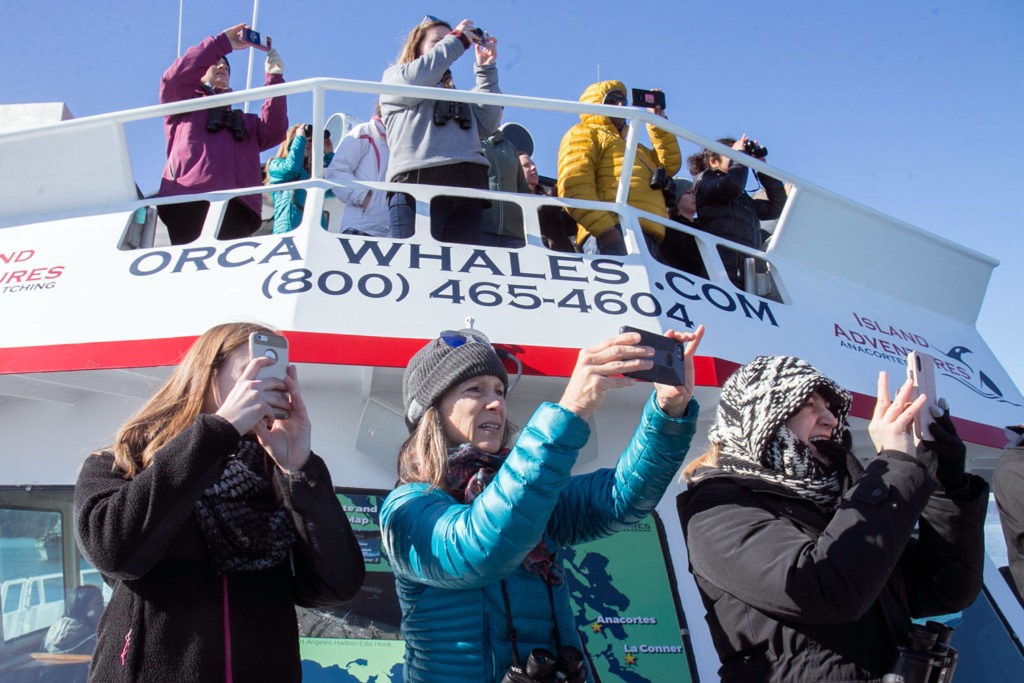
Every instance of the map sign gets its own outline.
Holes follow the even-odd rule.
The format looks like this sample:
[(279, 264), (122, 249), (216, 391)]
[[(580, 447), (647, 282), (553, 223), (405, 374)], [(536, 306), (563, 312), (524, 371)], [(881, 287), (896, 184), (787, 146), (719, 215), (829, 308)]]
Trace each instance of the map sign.
[[(689, 654), (680, 634), (680, 625), (657, 520), (653, 515), (625, 532), (563, 551), (561, 557), (565, 568), (578, 630), (599, 680), (644, 683), (670, 680), (690, 682)], [(335, 610), (298, 609), (303, 680), (314, 682), (400, 683), (404, 649), (400, 633), (401, 614), (389, 563), (381, 551), (379, 509), (386, 492), (347, 492), (338, 496), (359, 541), (367, 570), (366, 582), (355, 599)]]

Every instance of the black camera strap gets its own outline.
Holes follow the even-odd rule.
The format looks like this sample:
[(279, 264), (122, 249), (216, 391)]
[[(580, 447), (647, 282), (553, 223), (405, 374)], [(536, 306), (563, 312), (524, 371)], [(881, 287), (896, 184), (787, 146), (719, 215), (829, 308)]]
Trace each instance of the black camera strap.
[[(505, 610), (509, 636), (512, 646), (513, 662), (516, 667), (521, 667), (521, 661), (518, 652), (518, 633), (514, 626), (511, 614), (510, 600), (504, 578), (500, 583)], [(551, 582), (544, 579), (547, 591), (552, 614), (553, 624), (553, 635), (556, 648), (556, 653), (561, 650), (562, 646), (554, 603), (553, 596), (553, 588)]]

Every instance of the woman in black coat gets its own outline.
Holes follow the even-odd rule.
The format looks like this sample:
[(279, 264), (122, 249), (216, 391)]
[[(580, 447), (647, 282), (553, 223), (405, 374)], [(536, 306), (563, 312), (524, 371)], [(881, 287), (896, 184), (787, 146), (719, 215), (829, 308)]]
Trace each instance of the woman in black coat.
[[(696, 203), (698, 228), (753, 249), (761, 250), (767, 234), (761, 228), (761, 220), (774, 220), (780, 217), (787, 198), (784, 183), (763, 173), (754, 173), (765, 189), (767, 199), (754, 199), (745, 191), (749, 168), (706, 148), (702, 152), (688, 157), (689, 171), (695, 176), (693, 187)], [(744, 254), (730, 250), (722, 256), (728, 276), (736, 287), (744, 289)], [(717, 141), (741, 152), (748, 152), (763, 161), (767, 150), (743, 135), (740, 139), (722, 138)]]
[[(879, 454), (863, 469), (850, 451), (850, 394), (803, 361), (789, 356), (758, 357), (727, 380), (709, 437), (711, 449), (685, 469), (690, 488), (677, 499), (693, 574), (704, 603), (723, 681), (876, 681), (893, 669), (898, 645), (906, 645), (912, 618), (953, 612), (971, 605), (981, 587), (987, 486), (982, 479), (964, 473), (965, 451), (946, 412), (932, 424), (933, 441), (922, 441), (915, 454), (909, 429), (925, 399), (907, 402), (912, 387), (906, 383), (890, 402), (886, 374), (880, 374), (878, 399), (869, 432)], [(919, 522), (919, 536), (910, 536)]]
[(114, 589), (100, 622), (89, 680), (159, 681), (299, 681), (301, 676), (295, 605), (331, 607), (353, 597), (363, 582), (364, 568), (360, 549), (336, 496), (325, 463), (310, 451), (310, 424), (292, 366), (284, 380), (257, 375), (274, 362), (263, 356), (249, 360), (249, 334), (271, 332), (257, 324), (233, 323), (214, 327), (199, 338), (165, 384), (119, 431), (112, 446), (85, 459), (74, 491), (76, 536), (83, 553)]

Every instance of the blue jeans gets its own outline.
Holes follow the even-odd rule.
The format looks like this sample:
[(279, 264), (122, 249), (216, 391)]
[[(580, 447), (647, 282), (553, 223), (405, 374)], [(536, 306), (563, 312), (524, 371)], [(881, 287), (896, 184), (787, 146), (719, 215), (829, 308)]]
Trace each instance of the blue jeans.
[[(588, 235), (581, 246), (583, 254), (598, 255), (626, 255), (626, 246), (624, 241), (619, 242), (611, 247), (601, 247), (593, 235)], [(659, 257), (659, 245), (653, 237), (645, 232), (644, 236), (647, 247), (653, 258)], [(612, 230), (618, 230), (621, 235), (622, 231), (621, 226), (614, 226)]]

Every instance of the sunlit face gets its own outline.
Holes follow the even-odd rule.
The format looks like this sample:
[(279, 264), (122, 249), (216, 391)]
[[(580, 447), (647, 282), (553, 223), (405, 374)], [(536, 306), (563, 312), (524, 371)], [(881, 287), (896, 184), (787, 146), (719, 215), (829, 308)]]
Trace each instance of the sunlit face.
[(518, 158), (524, 172), (525, 179), (531, 189), (535, 188), (538, 182), (538, 174), (536, 166), (529, 155), (525, 154), (520, 154)]
[(219, 409), (224, 400), (234, 387), (249, 361), (249, 353), (246, 345), (241, 345), (226, 357), (220, 366), (216, 369), (211, 382), (210, 392), (205, 401), (203, 413), (214, 413)]
[(501, 449), (506, 418), (505, 387), (498, 377), (491, 375), (481, 375), (465, 381), (451, 388), (440, 400), (439, 408), (445, 435), (452, 444), (470, 443), (482, 452), (496, 453)]
[(207, 71), (201, 80), (216, 91), (226, 90), (229, 86), (229, 72), (227, 64), (224, 59), (220, 59), (217, 63), (209, 67)]
[(427, 29), (420, 41), (417, 47), (416, 52), (417, 56), (421, 56), (430, 50), (451, 31), (445, 26), (439, 24)]
[(828, 403), (819, 393), (815, 392), (795, 415), (787, 420), (785, 426), (795, 434), (801, 442), (812, 447), (815, 440), (831, 438), (833, 429), (837, 426), (838, 420), (832, 412)]

